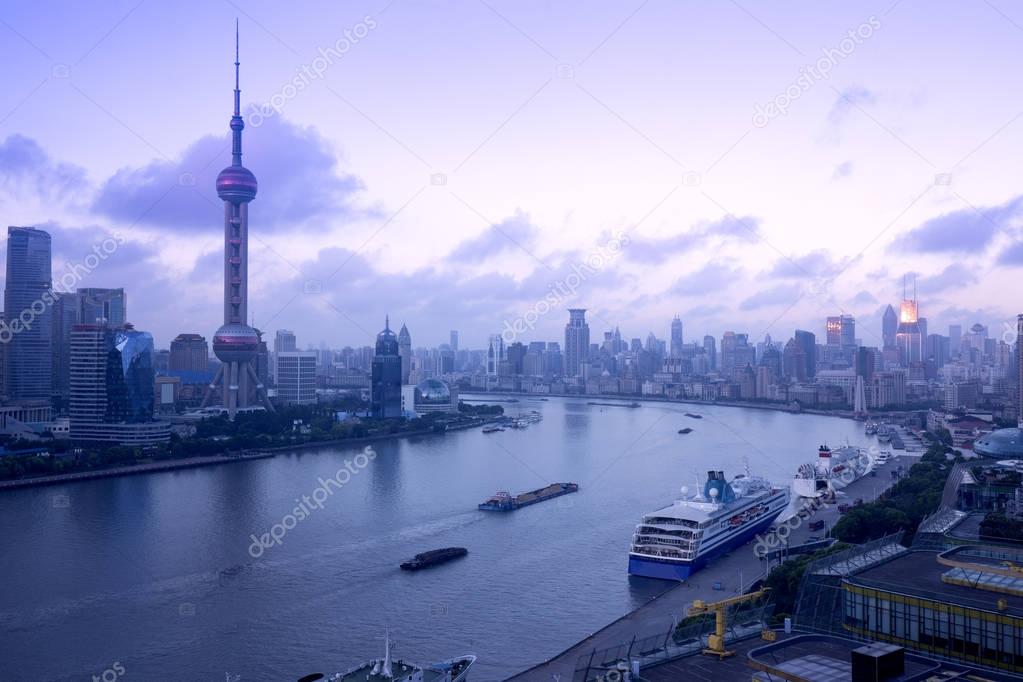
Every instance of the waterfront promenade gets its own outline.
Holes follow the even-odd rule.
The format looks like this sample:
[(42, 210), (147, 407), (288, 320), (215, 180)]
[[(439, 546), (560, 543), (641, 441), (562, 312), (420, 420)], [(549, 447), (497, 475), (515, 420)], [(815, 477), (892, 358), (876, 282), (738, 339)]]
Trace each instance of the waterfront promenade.
[[(658, 634), (666, 634), (674, 622), (685, 617), (689, 605), (696, 599), (712, 602), (749, 590), (751, 584), (766, 577), (768, 569), (766, 561), (758, 558), (753, 551), (757, 540), (753, 540), (712, 562), (709, 566), (695, 574), (689, 582), (681, 584), (613, 622), (550, 659), (509, 678), (517, 682), (561, 680), (571, 680), (578, 660), (595, 649), (600, 650)], [(868, 501), (875, 499), (894, 482), (890, 474), (901, 465), (907, 469), (918, 460), (918, 454), (901, 454), (876, 468), (877, 476), (867, 475), (841, 491), (835, 504), (822, 507), (808, 519), (797, 525), (795, 518), (791, 522), (790, 545), (798, 545), (809, 540), (811, 535), (822, 536), (825, 531), (809, 532), (809, 520), (825, 520), (826, 530), (832, 528), (840, 516), (837, 508), (838, 504), (850, 504), (858, 498)], [(722, 590), (713, 589), (715, 581), (720, 581)], [(623, 573), (622, 580), (629, 579)]]

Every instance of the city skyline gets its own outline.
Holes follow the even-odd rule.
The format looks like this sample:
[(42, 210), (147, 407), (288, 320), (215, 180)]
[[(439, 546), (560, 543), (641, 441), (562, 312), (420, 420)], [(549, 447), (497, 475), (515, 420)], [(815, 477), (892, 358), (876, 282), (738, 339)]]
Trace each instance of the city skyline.
[[(382, 312), (406, 323), (424, 340), (440, 340), (456, 325), (466, 347), (483, 347), (490, 331), (529, 314), (551, 291), (570, 292), (556, 308), (587, 307), (593, 318), (666, 336), (663, 321), (678, 312), (688, 329), (717, 336), (742, 323), (751, 336), (813, 325), (823, 316), (844, 313), (866, 321), (897, 300), (903, 276), (916, 272), (932, 328), (976, 322), (1013, 331), (1016, 307), (997, 296), (1016, 275), (1019, 200), (999, 151), (1020, 137), (1014, 115), (1023, 104), (1001, 90), (995, 98), (982, 80), (964, 83), (955, 102), (973, 97), (986, 105), (964, 113), (939, 86), (948, 73), (1010, 50), (1015, 28), (994, 10), (962, 16), (952, 4), (940, 13), (904, 3), (821, 14), (752, 6), (686, 10), (649, 5), (630, 14), (620, 7), (594, 6), (570, 41), (548, 35), (543, 20), (564, 21), (561, 10), (480, 5), (449, 10), (486, 38), (488, 56), (511, 71), (506, 83), (480, 83), (477, 76), (455, 67), (450, 87), (469, 98), (464, 113), (441, 107), (433, 76), (414, 95), (427, 104), (416, 118), (399, 118), (402, 85), (418, 70), (390, 49), (414, 29), (437, 28), (445, 13), (403, 6), (305, 7), (331, 16), (338, 36), (284, 20), (267, 6), (242, 7), (241, 24), (253, 46), (251, 81), (241, 108), (253, 129), (249, 164), (273, 192), (261, 205), (252, 257), (251, 323), (267, 332), (286, 327), (335, 347), (371, 343)], [(227, 80), (216, 65), (229, 54), (222, 36), (235, 10), (192, 6), (188, 45), (159, 30), (132, 30), (166, 23), (172, 10), (144, 5), (57, 19), (20, 7), (5, 18), (16, 106), (2, 115), (0, 144), (8, 225), (34, 225), (54, 235), (54, 281), (114, 232), (125, 239), (79, 286), (132, 288), (136, 325), (151, 330), (162, 348), (177, 334), (217, 327), (207, 302), (217, 289), (219, 203), (210, 189), (219, 154), (228, 144), (215, 103)], [(717, 48), (700, 39), (687, 49), (668, 40), (655, 26), (682, 18), (694, 27), (723, 20), (751, 63), (733, 90), (698, 89), (712, 115), (692, 111), (665, 93), (659, 56), (680, 68), (691, 49), (711, 58)], [(964, 38), (955, 58), (899, 50), (900, 67), (917, 75), (915, 91), (885, 73), (891, 55), (919, 24)], [(841, 50), (849, 30), (858, 37), (828, 75), (792, 100), (785, 116), (759, 113), (826, 49)], [(132, 93), (113, 92), (96, 79), (116, 64), (133, 79), (166, 94), (189, 82), (183, 115), (174, 116)], [(630, 161), (615, 172), (571, 135), (551, 137), (569, 119)], [(716, 77), (712, 58), (695, 70), (674, 68), (669, 75), (694, 88)], [(456, 40), (437, 62), (451, 68), (483, 48)], [(533, 338), (558, 338), (564, 314), (541, 315)], [(618, 58), (647, 76), (627, 88), (612, 68)], [(566, 159), (539, 173), (523, 172), (547, 149)], [(77, 127), (59, 126), (51, 111), (77, 111)], [(575, 268), (587, 275), (576, 289), (560, 288)], [(361, 73), (372, 69), (381, 86), (367, 91)], [(304, 67), (325, 69), (297, 89)], [(689, 110), (684, 130), (664, 115)], [(628, 241), (613, 253), (605, 247), (618, 234)], [(812, 192), (778, 188), (775, 176)], [(263, 102), (279, 104), (270, 116), (259, 113)], [(460, 128), (435, 138), (427, 132)]]

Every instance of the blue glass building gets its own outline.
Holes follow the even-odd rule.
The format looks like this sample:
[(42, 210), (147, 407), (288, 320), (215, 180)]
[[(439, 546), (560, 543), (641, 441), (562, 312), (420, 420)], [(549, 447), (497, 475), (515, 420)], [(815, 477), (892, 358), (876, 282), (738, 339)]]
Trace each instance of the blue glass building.
[(50, 399), (53, 391), (53, 301), (51, 271), (51, 236), (46, 232), (32, 227), (8, 227), (6, 278), (4, 294), (4, 328), (0, 336), (0, 342), (6, 343), (5, 364), (5, 386), (7, 397), (14, 401)]

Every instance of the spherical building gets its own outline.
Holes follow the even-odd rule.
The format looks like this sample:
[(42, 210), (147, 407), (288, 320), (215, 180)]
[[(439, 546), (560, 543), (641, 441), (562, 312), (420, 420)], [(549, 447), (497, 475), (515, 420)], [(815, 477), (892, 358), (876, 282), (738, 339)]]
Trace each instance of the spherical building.
[(221, 362), (228, 363), (234, 362), (241, 363), (249, 362), (255, 359), (259, 345), (259, 337), (255, 329), (245, 324), (231, 323), (220, 326), (213, 337), (213, 352)]
[(446, 383), (437, 379), (430, 378), (423, 381), (415, 387), (414, 408), (417, 413), (421, 414), (431, 412), (457, 412), (458, 408), (457, 397)]
[(977, 454), (998, 459), (1023, 459), (1023, 430), (1016, 428), (1005, 428), (996, 430), (981, 436), (974, 442), (974, 450)]

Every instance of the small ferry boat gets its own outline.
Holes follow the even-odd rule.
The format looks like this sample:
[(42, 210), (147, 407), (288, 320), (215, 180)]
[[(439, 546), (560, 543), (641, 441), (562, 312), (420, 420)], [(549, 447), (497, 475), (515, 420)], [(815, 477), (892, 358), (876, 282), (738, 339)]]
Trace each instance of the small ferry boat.
[(502, 427), (495, 425), (488, 425), (483, 427), (482, 432), (485, 433), (492, 433), (504, 431)]
[(514, 496), (505, 491), (500, 491), (484, 502), (478, 505), (478, 509), (484, 511), (510, 511), (567, 494), (573, 493), (579, 490), (578, 484), (572, 483), (554, 483), (543, 488), (530, 491)]
[(457, 558), (465, 557), (468, 553), (467, 549), (463, 547), (449, 547), (426, 552), (415, 555), (411, 560), (401, 563), (399, 567), (403, 570), (414, 571), (442, 564)]
[(791, 492), (789, 488), (775, 486), (764, 479), (745, 473), (727, 481), (722, 471), (709, 471), (703, 490), (690, 497), (687, 486), (682, 488), (682, 497), (674, 504), (646, 515), (636, 527), (629, 553), (629, 575), (679, 581), (686, 580), (713, 558), (745, 543), (758, 533), (767, 529), (789, 503)]
[(327, 676), (321, 673), (314, 673), (300, 678), (299, 682), (315, 682), (322, 680), (329, 682), (388, 682), (396, 680), (402, 682), (465, 682), (470, 668), (478, 660), (475, 655), (465, 655), (443, 661), (432, 665), (422, 666), (399, 659), (392, 660), (391, 656), (389, 634), (385, 638), (385, 653), (383, 659), (375, 659), (346, 671)]
[(680, 434), (688, 434), (690, 433), (694, 430), (690, 427), (686, 427), (681, 429), (677, 432)]
[(702, 415), (687, 412), (686, 411), (685, 416), (696, 419), (703, 419)]

